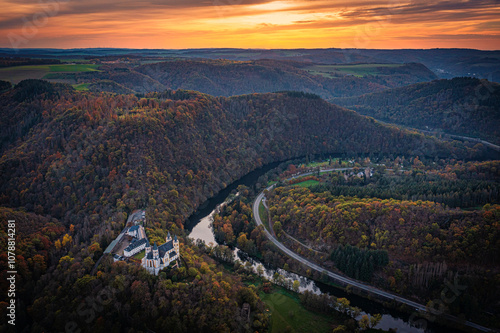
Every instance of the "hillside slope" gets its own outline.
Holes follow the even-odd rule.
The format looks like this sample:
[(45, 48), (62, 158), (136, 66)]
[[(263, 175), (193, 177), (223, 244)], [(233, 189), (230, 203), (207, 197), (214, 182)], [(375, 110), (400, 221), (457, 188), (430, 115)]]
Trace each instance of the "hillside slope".
[(213, 48), (176, 50), (160, 49), (131, 49), (96, 48), (92, 49), (0, 49), (0, 55), (8, 57), (51, 58), (68, 58), (72, 59), (78, 56), (112, 61), (118, 58), (157, 60), (169, 58), (224, 59), (242, 61), (265, 59), (288, 60), (300, 62), (326, 64), (369, 63), (406, 63), (411, 62), (423, 64), (441, 78), (448, 78), (466, 76), (489, 79), (489, 81), (500, 82), (500, 52), (469, 49), (368, 49), (345, 48), (317, 49), (257, 49)]
[(443, 131), (450, 134), (478, 137), (488, 140), (496, 144), (500, 144), (500, 85), (484, 80), (469, 78), (456, 78), (451, 80), (438, 80), (427, 83), (421, 83), (409, 86), (361, 96), (354, 98), (343, 98), (331, 99), (333, 103), (347, 107), (365, 115), (389, 122), (424, 129)]
[[(201, 59), (193, 60), (165, 59), (168, 61), (137, 65), (141, 62), (128, 63), (102, 64), (98, 71), (51, 75), (50, 80), (54, 82), (95, 83), (112, 81), (134, 92), (144, 93), (169, 89), (183, 89), (194, 90), (216, 96), (229, 96), (253, 93), (264, 93), (288, 90), (314, 93), (326, 98), (354, 96), (415, 83), (430, 81), (438, 77), (422, 64), (415, 63), (401, 64), (372, 64), (325, 65), (306, 62), (275, 60), (238, 61)], [(124, 93), (123, 89), (112, 88), (109, 84), (94, 86), (94, 90), (106, 91)]]
[[(63, 85), (51, 92), (46, 92), (19, 103), (14, 113), (38, 120), (32, 126), (19, 133), (17, 142), (13, 143), (0, 160), (1, 179), (0, 204), (14, 207), (25, 206), (29, 212), (40, 204), (45, 212), (57, 217), (72, 216), (71, 211), (79, 212), (82, 207), (113, 193), (113, 199), (106, 204), (107, 209), (115, 209), (121, 199), (132, 210), (139, 202), (144, 206), (151, 196), (160, 206), (165, 198), (169, 203), (163, 211), (171, 211), (179, 223), (199, 204), (229, 183), (250, 171), (266, 163), (314, 153), (380, 153), (434, 155), (447, 156), (453, 154), (466, 157), (473, 152), (462, 147), (456, 148), (433, 139), (387, 127), (349, 111), (330, 104), (312, 95), (289, 93), (250, 95), (228, 98), (216, 98), (198, 93), (185, 91), (154, 93), (140, 99), (132, 95), (118, 95), (68, 92)], [(21, 86), (2, 95), (4, 106), (24, 92)], [(9, 121), (12, 110), (3, 108), (5, 125)], [(137, 193), (124, 192), (124, 185), (141, 191)], [(102, 181), (117, 188), (113, 191), (103, 186)], [(163, 181), (158, 183), (156, 173), (162, 174)], [(112, 180), (123, 177), (118, 187)], [(68, 186), (73, 200), (63, 191)], [(33, 114), (25, 110), (35, 110)]]
[[(314, 153), (383, 154), (471, 157), (482, 152), (457, 143), (444, 143), (435, 139), (385, 126), (345, 109), (328, 103), (314, 95), (299, 93), (275, 93), (218, 98), (196, 92), (179, 90), (148, 94), (145, 98), (105, 93), (77, 92), (65, 85), (49, 85), (40, 81), (28, 81), (0, 95), (1, 105), (17, 105), (16, 109), (0, 108), (2, 125), (10, 124), (13, 115), (19, 114), (18, 122), (36, 118), (4, 144), (0, 164), (0, 205), (7, 216), (12, 211), (27, 213), (41, 221), (54, 221), (55, 231), (46, 230), (30, 241), (17, 260), (20, 271), (20, 289), (23, 305), (18, 312), (27, 319), (22, 322), (42, 331), (63, 331), (67, 321), (84, 322), (79, 311), (88, 294), (96, 297), (109, 286), (123, 286), (112, 295), (113, 304), (122, 304), (127, 312), (109, 305), (96, 321), (85, 322), (86, 331), (95, 331), (96, 327), (111, 329), (107, 322), (119, 323), (123, 329), (167, 331), (175, 323), (176, 331), (234, 331), (238, 324), (237, 312), (241, 302), (241, 293), (249, 293), (242, 284), (226, 273), (221, 272), (184, 238), (183, 224), (188, 216), (209, 197), (246, 173), (266, 163)], [(183, 243), (183, 257), (189, 265), (189, 277), (186, 268), (169, 274), (167, 279), (154, 279), (139, 267), (104, 260), (95, 277), (89, 274), (103, 250), (122, 228), (127, 213), (145, 206), (148, 218), (148, 235), (157, 240), (164, 239), (167, 230), (178, 235)], [(45, 250), (34, 264), (30, 257), (33, 247)], [(257, 316), (264, 311), (255, 300)], [(210, 301), (212, 295), (218, 295), (219, 302)], [(172, 308), (178, 313), (182, 320), (173, 315)], [(30, 276), (41, 276), (35, 283)], [(1, 305), (6, 299), (5, 293), (0, 299)], [(203, 322), (192, 318), (204, 317)], [(139, 322), (133, 318), (147, 318)]]
[(319, 75), (307, 69), (315, 64), (287, 61), (263, 60), (242, 62), (222, 60), (178, 60), (140, 66), (135, 70), (154, 79), (170, 89), (191, 89), (218, 96), (228, 96), (252, 93), (261, 93), (288, 90), (311, 92), (319, 95), (324, 98), (358, 95), (364, 93), (378, 91), (389, 88), (402, 86), (413, 83), (427, 81), (438, 78), (422, 64), (411, 64), (397, 65), (390, 69), (386, 68), (380, 68), (380, 75), (366, 75), (362, 77), (358, 77), (351, 75), (339, 75), (335, 77), (330, 77)]

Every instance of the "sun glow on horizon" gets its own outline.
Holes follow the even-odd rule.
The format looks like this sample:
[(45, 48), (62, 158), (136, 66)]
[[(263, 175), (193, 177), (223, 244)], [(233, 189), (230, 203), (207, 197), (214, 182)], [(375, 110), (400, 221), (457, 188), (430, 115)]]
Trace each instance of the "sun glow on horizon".
[(267, 11), (282, 10), (289, 9), (294, 7), (293, 2), (287, 1), (273, 1), (268, 3), (252, 5), (250, 7), (255, 10), (259, 11)]

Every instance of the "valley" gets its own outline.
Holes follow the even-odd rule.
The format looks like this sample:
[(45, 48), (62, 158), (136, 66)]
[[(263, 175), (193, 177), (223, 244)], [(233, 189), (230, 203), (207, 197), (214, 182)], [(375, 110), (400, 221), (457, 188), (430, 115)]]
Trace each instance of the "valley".
[[(497, 150), (498, 83), (472, 78), (442, 79), (418, 58), (418, 62), (400, 62), (392, 52), (375, 55), (365, 51), (350, 55), (340, 51), (336, 64), (331, 51), (276, 51), (272, 57), (264, 51), (214, 50), (210, 55), (202, 50), (152, 52), (83, 50), (77, 52), (48, 50), (59, 54), (53, 59), (23, 58), (15, 63), (6, 57), (0, 83), (0, 122), (4, 130), (0, 136), (0, 212), (2, 223), (15, 218), (19, 236), (17, 256), (21, 328), (34, 331), (64, 331), (69, 326), (88, 331), (116, 330), (193, 332), (308, 331), (303, 321), (317, 321), (314, 331), (331, 332), (413, 330), (420, 332), (443, 332), (449, 329), (487, 331), (498, 328), (499, 185)], [(146, 255), (133, 251), (134, 234), (130, 222), (138, 209), (148, 217), (141, 230), (152, 247), (165, 243), (170, 234), (177, 235), (180, 249), (176, 265), (142, 268)], [(192, 227), (210, 214), (203, 226), (216, 242), (209, 244), (190, 238)], [(447, 283), (466, 286), (454, 300), (435, 308)], [(208, 199), (218, 195), (228, 202), (217, 209)], [(105, 294), (110, 297), (95, 308), (91, 302)], [(108, 254), (124, 255), (127, 247), (127, 261)], [(127, 232), (127, 242), (120, 243), (122, 231)], [(241, 258), (233, 255), (238, 247)]]

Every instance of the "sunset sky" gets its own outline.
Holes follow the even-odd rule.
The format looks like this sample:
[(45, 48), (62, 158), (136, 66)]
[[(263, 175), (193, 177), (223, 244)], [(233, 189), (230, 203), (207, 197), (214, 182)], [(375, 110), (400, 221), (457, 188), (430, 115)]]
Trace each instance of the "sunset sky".
[(409, 48), (456, 48), (500, 49), (500, 0), (433, 0), (373, 0), (331, 1), (315, 0), (303, 1), (231, 0), (94, 0), (0, 0), (0, 47), (33, 48), (77, 48), (100, 47), (153, 48), (179, 49), (184, 48), (230, 47), (241, 48)]

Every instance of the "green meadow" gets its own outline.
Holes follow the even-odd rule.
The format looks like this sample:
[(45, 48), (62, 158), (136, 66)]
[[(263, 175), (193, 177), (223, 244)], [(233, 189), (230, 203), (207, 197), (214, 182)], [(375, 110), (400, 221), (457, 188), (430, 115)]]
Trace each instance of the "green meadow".
[(16, 66), (0, 68), (0, 80), (8, 81), (14, 84), (16, 84), (25, 79), (51, 79), (55, 77), (54, 74), (59, 73), (70, 73), (87, 72), (98, 71), (99, 65), (91, 64), (62, 64), (58, 65), (38, 65)]
[(334, 319), (328, 316), (317, 314), (306, 309), (300, 304), (296, 296), (291, 294), (284, 290), (278, 290), (280, 291), (269, 294), (261, 293), (260, 297), (270, 309), (271, 313), (271, 323), (270, 332), (294, 332), (298, 333), (321, 332), (332, 332), (332, 327), (335, 323)]

